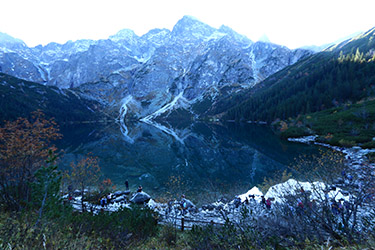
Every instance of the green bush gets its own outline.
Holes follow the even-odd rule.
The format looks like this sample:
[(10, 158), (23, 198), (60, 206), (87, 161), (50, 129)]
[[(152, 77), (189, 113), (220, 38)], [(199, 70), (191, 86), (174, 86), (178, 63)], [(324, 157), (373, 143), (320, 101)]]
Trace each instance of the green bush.
[(132, 209), (123, 208), (115, 212), (102, 212), (97, 215), (94, 215), (90, 213), (78, 213), (70, 218), (72, 227), (79, 231), (89, 235), (98, 236), (102, 238), (106, 238), (111, 240), (115, 246), (126, 246), (131, 238), (141, 239), (145, 239), (150, 236), (154, 235), (157, 229), (157, 222), (155, 213), (151, 210), (147, 208), (142, 208), (138, 206), (132, 206)]
[(311, 131), (310, 133), (307, 128), (303, 127), (299, 127), (291, 126), (286, 130), (282, 132), (281, 132), (280, 136), (285, 139), (288, 138), (294, 138), (306, 136), (311, 135)]
[(34, 227), (34, 223), (36, 218), (36, 213), (29, 211), (25, 213), (12, 213), (3, 211), (0, 216), (0, 249), (103, 249), (100, 238), (89, 237), (85, 234), (77, 233), (70, 227), (62, 227), (60, 223), (55, 223), (52, 221), (48, 221), (41, 227)]
[[(88, 213), (60, 213), (61, 217), (57, 218), (46, 217), (36, 226), (35, 222), (39, 217), (38, 211), (29, 210), (22, 213), (18, 213), (2, 212), (0, 216), (0, 249), (6, 248), (13, 249), (114, 249), (121, 249), (126, 248), (131, 244), (140, 240), (144, 240), (154, 235), (157, 230), (157, 225), (154, 213), (148, 209), (135, 206), (130, 209), (122, 209), (117, 212), (110, 213), (106, 212), (95, 215)], [(65, 211), (71, 211), (68, 207)]]
[(262, 247), (259, 243), (263, 243), (260, 236), (251, 226), (247, 225), (243, 225), (243, 227), (239, 227), (230, 221), (228, 219), (225, 224), (221, 226), (214, 225), (210, 225), (203, 227), (197, 226), (193, 226), (192, 230), (188, 232), (188, 236), (189, 246), (195, 249), (258, 249)]

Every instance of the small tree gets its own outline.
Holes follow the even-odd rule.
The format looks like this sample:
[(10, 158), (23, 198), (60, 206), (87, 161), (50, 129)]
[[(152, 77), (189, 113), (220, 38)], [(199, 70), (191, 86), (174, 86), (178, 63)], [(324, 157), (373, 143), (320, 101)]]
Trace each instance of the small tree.
[(44, 114), (40, 111), (33, 112), (31, 121), (25, 118), (19, 118), (15, 121), (6, 121), (4, 127), (0, 128), (0, 200), (9, 208), (18, 210), (25, 206), (30, 199), (31, 193), (30, 183), (34, 181), (34, 174), (44, 163), (47, 158), (50, 151), (55, 152), (56, 148), (50, 142), (61, 137), (58, 131), (57, 125), (53, 119), (48, 120), (44, 118)]
[(99, 165), (97, 157), (93, 157), (90, 153), (85, 158), (81, 159), (78, 163), (72, 162), (70, 165), (71, 168), (70, 173), (66, 174), (67, 179), (71, 182), (72, 186), (79, 188), (81, 192), (81, 208), (83, 213), (85, 211), (84, 204), (85, 193), (85, 189), (89, 188), (88, 195), (90, 192), (90, 188), (98, 184), (101, 174)]
[(62, 178), (61, 171), (57, 170), (57, 165), (55, 164), (57, 157), (50, 150), (50, 154), (45, 166), (40, 167), (35, 174), (35, 182), (31, 183), (32, 189), (32, 201), (35, 206), (39, 207), (39, 215), (38, 219), (35, 224), (36, 227), (39, 223), (39, 222), (42, 217), (43, 213), (47, 213), (51, 217), (56, 217), (61, 211), (62, 207), (60, 191), (61, 181)]
[(111, 179), (107, 178), (108, 179), (104, 179), (100, 184), (99, 187), (100, 195), (110, 192), (116, 189), (116, 185), (114, 185)]

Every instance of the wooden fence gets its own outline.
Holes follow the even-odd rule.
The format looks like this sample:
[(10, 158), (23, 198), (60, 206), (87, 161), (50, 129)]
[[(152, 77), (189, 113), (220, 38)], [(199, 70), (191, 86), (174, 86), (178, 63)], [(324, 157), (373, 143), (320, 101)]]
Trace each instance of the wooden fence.
[(207, 224), (214, 225), (223, 225), (226, 223), (216, 222), (212, 221), (214, 220), (209, 221), (193, 219), (182, 215), (181, 217), (175, 216), (163, 216), (161, 221), (163, 222), (161, 223), (168, 221), (166, 220), (170, 219), (175, 222), (173, 223), (176, 228), (180, 227), (182, 232), (185, 228), (188, 229), (192, 229), (193, 225), (209, 225)]

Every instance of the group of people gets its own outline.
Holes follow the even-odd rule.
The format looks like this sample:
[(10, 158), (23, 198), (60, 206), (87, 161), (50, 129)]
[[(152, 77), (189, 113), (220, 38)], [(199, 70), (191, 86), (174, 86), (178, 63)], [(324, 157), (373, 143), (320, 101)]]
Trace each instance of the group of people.
[[(113, 198), (113, 194), (109, 193), (103, 196), (99, 199), (99, 202), (102, 207), (107, 206), (109, 204), (110, 204), (114, 197)], [(143, 191), (143, 189), (141, 185), (140, 185), (137, 190), (137, 193), (139, 193)], [(129, 190), (129, 186), (128, 181), (125, 181), (125, 186), (127, 191)]]
[[(260, 203), (264, 208), (269, 209), (271, 209), (272, 201), (275, 199), (273, 198), (268, 198), (266, 199), (262, 194)], [(252, 194), (248, 196), (250, 197), (246, 197), (244, 203), (248, 205), (248, 204), (256, 202), (255, 200), (255, 196), (256, 195)], [(236, 197), (235, 201), (234, 199), (234, 204), (237, 209), (242, 203), (240, 197)]]
[(344, 210), (349, 210), (350, 208), (350, 203), (341, 198), (338, 202), (336, 200), (332, 199), (330, 203), (331, 204), (331, 208), (332, 212), (334, 215), (338, 215), (344, 212)]
[(264, 207), (268, 209), (271, 209), (272, 202), (273, 198), (269, 198), (265, 199), (265, 198), (262, 194), (261, 199), (261, 203), (263, 206)]
[(109, 194), (105, 195), (99, 199), (100, 204), (102, 207), (106, 206), (111, 202), (112, 198), (112, 194), (111, 193), (107, 193)]

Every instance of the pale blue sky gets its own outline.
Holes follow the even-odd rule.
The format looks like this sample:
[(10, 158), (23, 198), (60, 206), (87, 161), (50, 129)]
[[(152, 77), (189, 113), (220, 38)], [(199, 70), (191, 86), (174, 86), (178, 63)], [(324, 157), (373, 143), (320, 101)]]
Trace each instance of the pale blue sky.
[(320, 45), (331, 42), (359, 31), (365, 31), (375, 26), (375, 0), (357, 0), (353, 1), (339, 0), (318, 0), (312, 1), (302, 0), (186, 0), (83, 0), (0, 0), (1, 11), (0, 18), (0, 31), (21, 39), (31, 46), (53, 42), (64, 43), (69, 40), (85, 39), (99, 39), (106, 38), (124, 28), (133, 29), (137, 35), (141, 35), (153, 28), (165, 28), (172, 29), (175, 23), (185, 15), (190, 15), (216, 28), (224, 24), (254, 41), (265, 34), (272, 42), (294, 48), (306, 45)]

